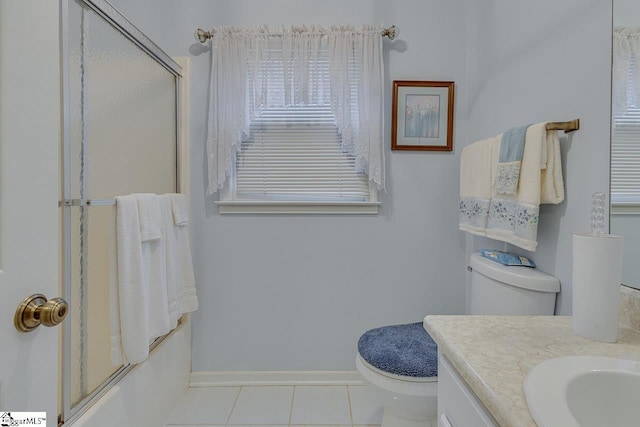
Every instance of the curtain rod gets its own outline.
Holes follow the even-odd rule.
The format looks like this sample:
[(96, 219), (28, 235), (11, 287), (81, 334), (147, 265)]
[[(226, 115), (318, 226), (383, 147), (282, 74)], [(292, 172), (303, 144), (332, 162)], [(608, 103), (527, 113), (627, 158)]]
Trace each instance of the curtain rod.
[(580, 119), (575, 119), (570, 121), (564, 122), (549, 122), (546, 127), (547, 130), (562, 130), (566, 133), (572, 132), (580, 129)]
[[(202, 29), (198, 28), (194, 33), (194, 38), (201, 43), (205, 43), (209, 39), (214, 37), (213, 33), (206, 31)], [(398, 36), (399, 31), (395, 25), (394, 25), (382, 30), (382, 36), (387, 37), (391, 40), (393, 40)]]

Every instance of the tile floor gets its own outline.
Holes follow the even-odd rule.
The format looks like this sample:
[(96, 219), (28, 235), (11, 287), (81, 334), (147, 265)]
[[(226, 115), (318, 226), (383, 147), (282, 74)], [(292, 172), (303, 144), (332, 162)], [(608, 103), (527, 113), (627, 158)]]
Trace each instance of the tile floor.
[(237, 427), (257, 427), (262, 426), (277, 427), (320, 426), (353, 427), (372, 427), (380, 425), (382, 417), (382, 408), (372, 403), (364, 386), (245, 386), (241, 387), (208, 387), (190, 388), (174, 410), (164, 427), (185, 427), (189, 426), (212, 427), (232, 426)]

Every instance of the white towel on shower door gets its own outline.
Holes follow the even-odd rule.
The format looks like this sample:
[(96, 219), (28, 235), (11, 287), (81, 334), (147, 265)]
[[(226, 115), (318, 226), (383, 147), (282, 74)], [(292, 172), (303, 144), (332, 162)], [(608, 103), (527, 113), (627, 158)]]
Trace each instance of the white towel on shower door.
[[(174, 194), (161, 196), (161, 205), (163, 221), (163, 235), (165, 239), (167, 278), (167, 289), (171, 328), (176, 328), (178, 318), (184, 313), (195, 311), (198, 307), (189, 238), (187, 198), (182, 195)], [(178, 225), (175, 218), (176, 211), (183, 212), (181, 221)]]
[(140, 232), (142, 242), (158, 240), (162, 238), (161, 227), (162, 223), (159, 205), (159, 200), (157, 195), (152, 193), (135, 193), (134, 195), (138, 202), (138, 212), (140, 220)]
[[(141, 233), (142, 264), (147, 288), (147, 300), (140, 303), (147, 305), (148, 315), (148, 344), (158, 337), (165, 335), (171, 330), (167, 292), (166, 261), (166, 253), (165, 249), (166, 241), (162, 234), (162, 213), (160, 205), (160, 196), (153, 194), (134, 194), (138, 203), (141, 230), (147, 229), (147, 233)], [(158, 235), (157, 239), (151, 239), (148, 237)], [(145, 222), (149, 222), (147, 227), (142, 226)]]
[(123, 354), (126, 361), (134, 363), (144, 360), (148, 357), (148, 338), (149, 334), (148, 315), (148, 304), (142, 304), (141, 301), (147, 301), (148, 292), (142, 259), (142, 247), (137, 199), (133, 196), (117, 196), (116, 201), (116, 229), (117, 251), (118, 291), (119, 312)]
[(179, 225), (183, 226), (188, 224), (189, 220), (188, 207), (188, 201), (187, 197), (183, 194), (175, 193), (171, 193), (167, 195), (170, 198), (173, 218), (175, 225)]
[(167, 298), (164, 238), (143, 242), (140, 230), (140, 218), (138, 208), (138, 197), (132, 196), (116, 196), (116, 225), (119, 319), (122, 342), (123, 361), (133, 364), (138, 363), (146, 359), (149, 353), (149, 344), (156, 338), (169, 332), (169, 314)]

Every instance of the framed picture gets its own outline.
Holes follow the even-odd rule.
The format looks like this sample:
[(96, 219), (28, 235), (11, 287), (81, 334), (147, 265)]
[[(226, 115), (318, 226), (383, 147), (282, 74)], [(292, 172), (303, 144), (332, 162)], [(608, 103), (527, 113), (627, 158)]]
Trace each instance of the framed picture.
[(392, 116), (392, 150), (423, 151), (453, 151), (454, 82), (446, 81), (394, 81)]

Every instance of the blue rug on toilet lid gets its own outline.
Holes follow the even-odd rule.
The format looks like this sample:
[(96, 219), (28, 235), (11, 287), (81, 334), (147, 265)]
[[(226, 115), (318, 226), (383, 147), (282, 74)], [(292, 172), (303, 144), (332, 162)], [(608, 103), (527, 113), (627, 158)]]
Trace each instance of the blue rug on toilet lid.
[(431, 337), (424, 328), (422, 322), (417, 323), (386, 326), (370, 330), (363, 334), (358, 341), (358, 351), (361, 357), (371, 365), (380, 370), (395, 375), (414, 377), (437, 377), (437, 346)]

